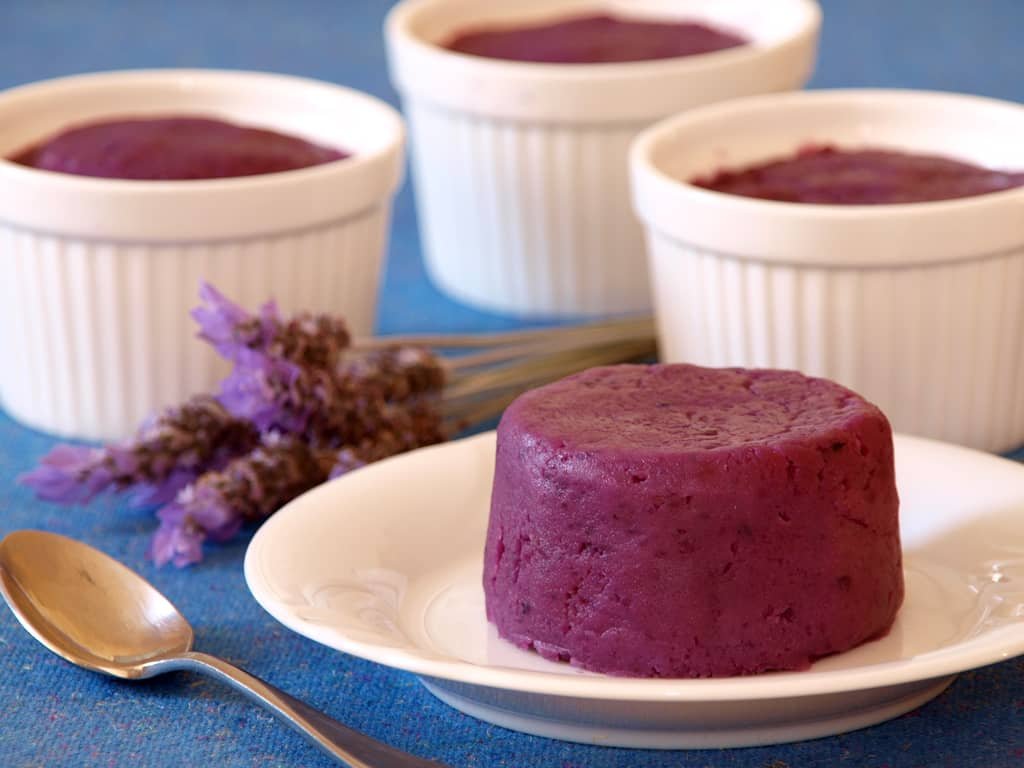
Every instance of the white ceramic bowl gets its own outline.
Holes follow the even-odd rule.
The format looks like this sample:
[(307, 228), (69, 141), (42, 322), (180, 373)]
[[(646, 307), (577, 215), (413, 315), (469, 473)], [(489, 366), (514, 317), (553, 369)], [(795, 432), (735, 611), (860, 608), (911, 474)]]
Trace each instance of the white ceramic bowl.
[[(643, 310), (651, 306), (641, 230), (629, 205), (627, 151), (630, 142), (646, 125), (682, 109), (738, 96), (799, 88), (813, 68), (821, 12), (812, 0), (514, 0), (405, 0), (394, 8), (385, 24), (392, 78), (401, 94), (411, 130), (414, 177), (427, 268), (435, 283), (456, 298), (487, 309), (524, 314), (595, 314)], [(542, 64), (505, 61), (450, 52), (441, 45), (462, 28), (487, 24), (527, 24), (553, 18), (605, 11), (701, 20), (743, 33), (754, 42), (748, 46), (691, 57), (619, 64)]]
[(371, 331), (393, 196), (402, 175), (404, 132), (400, 116), (382, 101), (343, 87), (286, 76), (240, 72), (165, 70), (91, 74), (38, 83), (0, 93), (0, 157), (8, 156), (75, 123), (107, 117), (156, 114), (199, 114), (280, 131), (354, 153), (345, 160), (290, 172), (206, 181), (131, 181), (89, 178), (37, 170), (0, 159), (0, 245), (4, 272), (0, 290), (0, 402), (17, 420), (44, 430), (81, 438), (110, 439), (129, 434), (142, 418), (155, 409), (214, 388), (225, 367), (199, 339), (188, 311), (196, 305), (199, 281), (207, 280), (250, 308), (274, 296), (285, 312), (301, 309), (342, 313), (357, 334)]
[(634, 204), (646, 227), (661, 351), (664, 359), (716, 366), (742, 365), (793, 368), (838, 380), (873, 400), (886, 411), (897, 430), (991, 450), (1006, 450), (1024, 442), (1024, 188), (949, 201), (877, 206), (837, 206), (775, 202), (722, 194), (688, 184), (697, 175), (789, 155), (808, 142), (878, 147), (951, 156), (1000, 169), (1024, 169), (1024, 106), (969, 96), (922, 92), (849, 90), (810, 92), (754, 97), (692, 111), (653, 126), (633, 143), (631, 158)]

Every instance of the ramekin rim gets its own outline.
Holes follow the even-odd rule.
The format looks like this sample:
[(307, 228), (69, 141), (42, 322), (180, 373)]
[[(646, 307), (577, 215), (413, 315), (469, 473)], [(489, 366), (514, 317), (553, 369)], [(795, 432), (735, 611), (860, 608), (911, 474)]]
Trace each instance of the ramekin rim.
[(432, 56), (439, 60), (458, 61), (497, 76), (520, 78), (525, 81), (550, 80), (553, 76), (567, 82), (640, 79), (669, 73), (679, 75), (692, 74), (729, 66), (746, 64), (772, 55), (815, 35), (821, 26), (823, 15), (817, 0), (787, 0), (802, 9), (805, 15), (797, 31), (769, 45), (748, 44), (698, 55), (625, 62), (563, 63), (528, 62), (491, 58), (452, 51), (438, 44), (425, 40), (411, 30), (412, 17), (423, 9), (452, 0), (401, 0), (387, 14), (384, 27), (388, 37), (414, 49), (422, 55)]
[(368, 152), (358, 152), (336, 160), (292, 170), (210, 179), (158, 180), (126, 179), (86, 176), (36, 168), (19, 164), (0, 154), (0, 178), (33, 180), (39, 183), (59, 185), (70, 191), (89, 193), (178, 196), (238, 191), (244, 188), (265, 187), (319, 181), (324, 177), (352, 175), (364, 166), (387, 161), (404, 144), (406, 132), (400, 113), (391, 105), (376, 96), (347, 86), (318, 79), (268, 71), (213, 68), (141, 68), (100, 70), (34, 81), (0, 91), (0, 107), (5, 99), (48, 89), (136, 79), (170, 80), (191, 77), (215, 80), (220, 78), (239, 77), (252, 80), (271, 80), (308, 87), (312, 86), (337, 91), (339, 95), (366, 100), (390, 122), (394, 131), (390, 141), (384, 147)]
[(1007, 108), (1020, 108), (1024, 120), (1024, 105), (997, 98), (947, 91), (915, 89), (857, 88), (834, 88), (762, 94), (697, 107), (669, 117), (647, 128), (638, 135), (630, 149), (630, 165), (640, 174), (671, 186), (679, 193), (707, 203), (733, 208), (739, 213), (745, 210), (756, 210), (787, 218), (832, 219), (905, 217), (909, 215), (940, 215), (952, 208), (986, 207), (1016, 196), (1024, 198), (1024, 187), (1019, 187), (950, 199), (904, 203), (870, 204), (828, 204), (780, 201), (749, 197), (707, 189), (667, 173), (652, 160), (651, 154), (665, 135), (690, 122), (709, 119), (719, 113), (733, 112), (740, 114), (763, 103), (859, 98), (948, 100)]

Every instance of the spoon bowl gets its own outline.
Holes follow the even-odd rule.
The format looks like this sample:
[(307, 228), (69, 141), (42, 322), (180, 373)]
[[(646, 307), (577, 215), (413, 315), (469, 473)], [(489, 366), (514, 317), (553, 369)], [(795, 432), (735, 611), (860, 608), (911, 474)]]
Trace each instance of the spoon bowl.
[(23, 627), (51, 651), (77, 666), (125, 679), (140, 679), (175, 670), (199, 672), (220, 679), (272, 711), (330, 755), (351, 768), (449, 768), (440, 763), (411, 756), (353, 730), (273, 686), (219, 658), (191, 650), (195, 633), (183, 615), (156, 589), (136, 573), (105, 554), (85, 544), (63, 536), (42, 531), (26, 530), (9, 534), (0, 543), (0, 592)]
[(62, 536), (31, 530), (13, 532), (0, 543), (0, 590), (21, 624), (47, 648), (73, 664), (121, 678), (138, 679), (154, 674), (152, 662), (191, 651), (194, 635), (190, 624), (159, 591), (127, 567), (92, 547)]

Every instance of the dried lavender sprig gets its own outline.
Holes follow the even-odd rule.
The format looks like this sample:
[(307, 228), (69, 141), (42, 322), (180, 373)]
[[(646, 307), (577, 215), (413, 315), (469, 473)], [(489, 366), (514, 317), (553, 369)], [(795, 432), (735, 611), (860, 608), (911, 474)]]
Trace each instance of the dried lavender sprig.
[(213, 286), (205, 281), (200, 283), (199, 294), (202, 304), (192, 310), (191, 315), (200, 327), (199, 336), (213, 345), (220, 355), (230, 360), (235, 360), (240, 350), (261, 349), (272, 336), (279, 322), (275, 305), (269, 302), (262, 308), (259, 315), (255, 316), (229, 300)]
[(438, 395), (426, 395), (407, 401), (388, 402), (371, 394), (364, 394), (356, 389), (345, 392), (336, 390), (321, 399), (315, 391), (305, 403), (319, 402), (319, 408), (311, 410), (302, 435), (314, 445), (340, 448), (345, 446), (362, 445), (372, 441), (389, 439), (385, 435), (396, 435), (406, 450), (444, 440)]
[(159, 510), (160, 525), (151, 542), (149, 554), (159, 566), (171, 561), (180, 567), (201, 561), (204, 540), (225, 541), (235, 535), (244, 522), (265, 518), (300, 494), (331, 477), (335, 477), (369, 463), (444, 439), (435, 405), (427, 400), (387, 406), (378, 433), (358, 444), (341, 448), (329, 447), (311, 448), (305, 438), (269, 432), (252, 452), (231, 462), (221, 471), (207, 473), (179, 493), (175, 501)]
[[(437, 405), (433, 400), (426, 399), (398, 404), (390, 404), (382, 410), (377, 432), (372, 437), (367, 437), (357, 443), (343, 446), (336, 450), (329, 477), (334, 478), (370, 463), (407, 451), (441, 442), (446, 439)], [(326, 439), (330, 442), (329, 434)]]
[(417, 346), (396, 346), (378, 348), (359, 354), (347, 354), (338, 364), (335, 371), (336, 377), (346, 383), (345, 388), (358, 389), (386, 401), (401, 401), (427, 393), (439, 393), (446, 384), (446, 371), (439, 357), (428, 349)]
[(234, 459), (220, 471), (207, 473), (179, 493), (175, 501), (159, 511), (160, 525), (151, 542), (149, 555), (159, 565), (173, 561), (178, 567), (201, 561), (203, 540), (223, 541), (233, 536), (245, 521), (267, 517), (290, 500), (325, 480), (333, 460), (319, 456), (297, 437), (269, 433), (248, 455)]
[(32, 488), (39, 499), (64, 504), (84, 504), (113, 485), (114, 473), (110, 467), (111, 459), (104, 448), (58, 444), (42, 458), (36, 468), (19, 476), (17, 482)]
[[(301, 393), (311, 395), (304, 403), (311, 416), (307, 423), (306, 434), (314, 443), (338, 446), (358, 445), (387, 433), (404, 434), (403, 443), (408, 449), (443, 439), (438, 404), (445, 381), (444, 371), (437, 357), (425, 349), (409, 347), (380, 350), (369, 355), (345, 359), (330, 382), (321, 382)], [(318, 401), (315, 409), (310, 407), (314, 401)], [(301, 376), (295, 382), (303, 384)]]
[(265, 305), (258, 316), (250, 315), (207, 284), (200, 287), (204, 304), (192, 313), (201, 324), (202, 335), (236, 363), (232, 374), (222, 383), (220, 399), (235, 416), (250, 420), (260, 431), (275, 430), (293, 434), (334, 433), (336, 444), (361, 443), (375, 426), (384, 403), (413, 397), (430, 391), (439, 392), (444, 384), (444, 370), (438, 358), (427, 350), (415, 347), (385, 348), (345, 357), (341, 356), (350, 339), (340, 319), (323, 316), (299, 315), (283, 323), (272, 304)]
[(403, 348), (382, 353), (366, 359), (343, 360), (338, 374), (326, 369), (297, 365), (288, 361), (266, 357), (249, 365), (238, 365), (222, 384), (220, 399), (229, 410), (240, 418), (250, 419), (260, 430), (272, 429), (293, 434), (301, 434), (320, 444), (328, 440), (333, 445), (358, 444), (377, 433), (388, 417), (383, 413), (390, 404), (430, 395), (439, 396), (444, 383), (443, 370), (438, 360), (427, 351), (413, 348)]
[(301, 365), (329, 369), (337, 365), (345, 349), (350, 344), (351, 338), (346, 323), (340, 318), (325, 314), (300, 313), (291, 317), (280, 327), (269, 348), (265, 350), (267, 354), (294, 362)]
[(213, 397), (200, 394), (178, 407), (171, 408), (144, 423), (133, 440), (100, 448), (59, 444), (43, 458), (37, 468), (21, 476), (18, 481), (36, 490), (37, 496), (48, 501), (68, 504), (86, 503), (102, 492), (131, 490), (133, 506), (167, 503), (181, 489), (206, 470), (219, 467), (232, 457), (247, 452), (258, 441), (257, 433), (250, 424), (233, 416)]
[(286, 360), (302, 366), (333, 368), (338, 362), (344, 349), (349, 345), (351, 338), (344, 320), (339, 317), (323, 314), (300, 313), (286, 320), (282, 319), (275, 303), (271, 301), (264, 304), (256, 315), (250, 313), (228, 299), (208, 283), (200, 285), (200, 299), (205, 303), (193, 310), (192, 316), (200, 325), (200, 337), (210, 342), (222, 356), (239, 364), (256, 365), (260, 357)]
[(304, 432), (308, 423), (331, 387), (330, 374), (320, 369), (304, 368), (288, 361), (255, 355), (247, 365), (236, 364), (232, 371), (221, 383), (219, 399), (226, 409), (238, 418), (248, 420), (261, 432), (272, 430), (295, 434)]
[(202, 561), (203, 544), (207, 537), (206, 531), (199, 525), (190, 519), (184, 506), (172, 503), (158, 510), (157, 515), (160, 522), (158, 528), (152, 535), (146, 555), (159, 566), (172, 562), (179, 568)]

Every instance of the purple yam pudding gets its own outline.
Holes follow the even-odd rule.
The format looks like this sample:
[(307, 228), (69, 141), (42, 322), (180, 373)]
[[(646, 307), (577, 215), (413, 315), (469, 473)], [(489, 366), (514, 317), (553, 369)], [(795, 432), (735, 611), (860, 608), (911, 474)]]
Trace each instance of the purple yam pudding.
[(483, 572), (487, 614), (502, 636), (518, 646), (598, 672), (641, 677), (713, 677), (805, 668), (814, 660), (886, 634), (904, 596), (891, 427), (879, 409), (838, 384), (788, 371), (703, 368), (679, 365), (598, 367), (523, 394), (507, 409), (498, 427), (496, 463)]
[(485, 57), (525, 62), (571, 64), (631, 62), (689, 56), (745, 45), (749, 42), (739, 35), (696, 22), (683, 21), (627, 19), (601, 14), (574, 17), (546, 23), (517, 27), (500, 27), (463, 30), (444, 46), (451, 51)]
[(170, 117), (107, 120), (74, 126), (10, 158), (13, 162), (40, 169), (93, 177), (140, 180), (197, 180), (246, 176), (300, 169), (345, 158), (348, 154), (339, 150), (322, 147), (299, 138), (264, 129), (241, 126), (219, 120), (199, 117), (176, 116)]
[(914, 203), (961, 198), (1024, 186), (1024, 172), (1008, 172), (982, 167), (945, 157), (876, 149), (842, 149), (831, 146), (811, 146), (800, 150), (793, 156), (736, 170), (722, 170), (709, 177), (693, 179), (694, 185), (725, 193), (777, 201), (807, 203), (849, 205)]

